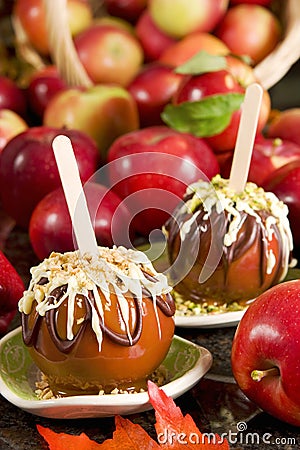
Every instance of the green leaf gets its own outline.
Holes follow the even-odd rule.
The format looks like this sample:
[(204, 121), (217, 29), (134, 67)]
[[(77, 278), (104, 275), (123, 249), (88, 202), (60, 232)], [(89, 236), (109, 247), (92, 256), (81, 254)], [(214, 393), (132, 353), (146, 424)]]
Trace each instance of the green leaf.
[(236, 93), (226, 93), (207, 97), (199, 101), (191, 102), (184, 102), (178, 105), (168, 104), (165, 108), (161, 116), (163, 120), (167, 125), (176, 130), (181, 132), (190, 133), (198, 137), (207, 137), (216, 135), (222, 132), (229, 124), (231, 119), (232, 113), (240, 108), (244, 98), (244, 94)]
[(183, 64), (179, 66), (175, 69), (175, 72), (181, 74), (187, 74), (194, 75), (218, 71), (227, 68), (226, 58), (224, 56), (214, 55), (210, 54), (205, 51), (200, 51)]

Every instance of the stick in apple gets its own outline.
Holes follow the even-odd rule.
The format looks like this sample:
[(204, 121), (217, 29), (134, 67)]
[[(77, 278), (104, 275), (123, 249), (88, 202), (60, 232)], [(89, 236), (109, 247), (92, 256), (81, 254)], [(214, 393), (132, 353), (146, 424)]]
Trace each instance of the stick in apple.
[(71, 141), (67, 136), (59, 135), (54, 138), (52, 145), (57, 165), (67, 203), (79, 251), (81, 255), (88, 253), (95, 256), (98, 255), (98, 249), (95, 234), (92, 225), (84, 193), (81, 182), (78, 168)]
[(257, 83), (253, 83), (247, 87), (244, 100), (242, 107), (242, 111), (234, 153), (229, 180), (229, 187), (233, 190), (238, 193), (243, 191), (247, 181), (249, 169), (257, 126), (263, 91), (262, 87)]
[[(253, 147), (261, 104), (263, 92), (262, 88), (258, 83), (253, 83), (247, 87), (244, 100), (242, 107), (242, 112), (238, 132), (229, 181), (229, 187), (237, 193), (243, 192), (247, 180)], [(199, 277), (199, 283), (204, 283), (211, 275), (219, 262), (222, 254), (221, 252), (216, 258), (216, 256), (213, 245), (207, 257), (206, 263), (203, 267)]]

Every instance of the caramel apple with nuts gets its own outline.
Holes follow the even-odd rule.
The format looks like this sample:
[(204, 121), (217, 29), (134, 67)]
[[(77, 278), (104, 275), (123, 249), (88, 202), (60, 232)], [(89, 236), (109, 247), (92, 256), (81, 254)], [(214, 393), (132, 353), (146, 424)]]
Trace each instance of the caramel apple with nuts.
[(175, 307), (170, 291), (165, 275), (157, 273), (144, 253), (122, 247), (107, 248), (99, 247), (99, 256), (80, 255), (78, 251), (61, 254), (53, 253), (39, 265), (31, 269), (32, 279), (19, 304), (22, 320), (23, 338), (32, 358), (47, 380), (48, 384), (55, 396), (86, 394), (97, 394), (101, 391), (107, 393), (116, 388), (123, 390), (138, 390), (146, 387), (147, 380), (164, 359), (169, 349), (174, 333), (174, 318)]
[[(165, 225), (168, 253), (171, 265), (170, 276), (176, 292), (184, 298), (197, 303), (205, 303), (217, 305), (230, 304), (234, 302), (244, 304), (253, 299), (272, 286), (283, 280), (292, 261), (293, 240), (288, 219), (288, 207), (274, 195), (253, 183), (248, 182), (242, 192), (236, 192), (230, 188), (229, 181), (217, 175), (210, 182), (200, 181), (189, 186), (183, 201)], [(181, 265), (175, 262), (180, 256)]]

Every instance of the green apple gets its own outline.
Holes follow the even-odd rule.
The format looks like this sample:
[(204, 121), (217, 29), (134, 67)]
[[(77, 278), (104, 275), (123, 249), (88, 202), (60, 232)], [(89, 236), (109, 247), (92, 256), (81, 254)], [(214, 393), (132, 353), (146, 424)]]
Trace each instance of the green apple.
[(181, 38), (196, 31), (212, 32), (213, 30), (223, 17), (228, 7), (229, 0), (150, 0), (148, 6), (151, 17), (157, 27), (168, 35), (177, 38)]
[(45, 111), (43, 120), (45, 125), (53, 127), (65, 127), (69, 129), (76, 129), (84, 132), (95, 140), (95, 141), (104, 160), (109, 147), (116, 138), (125, 133), (139, 129), (139, 118), (136, 104), (132, 96), (126, 89), (119, 86), (105, 85), (97, 85), (85, 90), (70, 88), (58, 93), (49, 103)]

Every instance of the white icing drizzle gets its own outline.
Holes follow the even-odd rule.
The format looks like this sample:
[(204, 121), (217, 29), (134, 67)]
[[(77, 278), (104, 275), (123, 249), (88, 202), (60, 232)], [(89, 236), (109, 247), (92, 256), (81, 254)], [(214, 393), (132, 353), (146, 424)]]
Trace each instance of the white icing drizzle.
[[(288, 208), (274, 193), (264, 191), (263, 187), (258, 187), (255, 183), (247, 182), (243, 192), (237, 193), (229, 188), (229, 179), (224, 179), (219, 175), (217, 175), (209, 182), (201, 180), (188, 186), (185, 195), (193, 195), (183, 206), (187, 212), (195, 212), (194, 216), (196, 216), (198, 207), (202, 205), (203, 210), (207, 212), (203, 217), (204, 220), (208, 220), (213, 207), (219, 214), (226, 211), (230, 222), (228, 230), (224, 237), (224, 245), (229, 246), (236, 241), (238, 233), (242, 224), (242, 218), (240, 213), (244, 212), (253, 217), (265, 227), (267, 239), (271, 242), (274, 231), (274, 225), (276, 224), (280, 233), (283, 252), (283, 272), (280, 280), (285, 278), (289, 266), (296, 264), (294, 259), (289, 265), (290, 254), (293, 249), (293, 239), (288, 218)], [(271, 273), (276, 263), (273, 251), (267, 251), (267, 273)], [(185, 239), (193, 220), (191, 217), (180, 230), (181, 238)], [(260, 215), (256, 212), (263, 210), (270, 214), (263, 225)]]
[[(80, 256), (79, 251), (67, 252), (63, 254), (54, 252), (46, 259), (37, 266), (31, 268), (30, 272), (32, 277), (28, 287), (19, 302), (19, 311), (26, 314), (31, 312), (33, 302), (37, 301), (36, 310), (43, 317), (48, 310), (58, 308), (68, 297), (67, 332), (67, 340), (73, 340), (73, 332), (75, 303), (77, 295), (82, 295), (89, 300), (88, 293), (92, 291), (98, 311), (91, 303), (92, 311), (92, 328), (97, 338), (100, 352), (103, 338), (99, 318), (104, 321), (104, 314), (102, 302), (98, 291), (99, 287), (105, 298), (104, 309), (110, 309), (111, 305), (110, 293), (116, 294), (123, 327), (131, 343), (132, 339), (129, 328), (130, 308), (125, 296), (129, 291), (142, 305), (143, 293), (143, 287), (149, 292), (152, 298), (159, 331), (159, 335), (161, 335), (160, 325), (157, 314), (156, 297), (170, 292), (172, 289), (168, 284), (167, 278), (164, 274), (156, 272), (151, 262), (143, 252), (114, 246), (113, 248), (99, 247), (99, 255), (95, 256), (87, 255)], [(58, 301), (50, 295), (53, 290), (66, 284), (66, 291)], [(144, 271), (155, 277), (155, 281), (150, 280), (145, 276)], [(49, 280), (44, 284), (38, 284), (43, 277)]]

